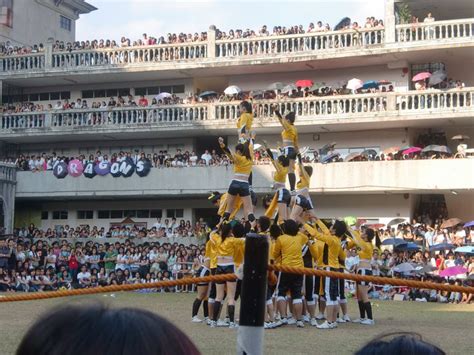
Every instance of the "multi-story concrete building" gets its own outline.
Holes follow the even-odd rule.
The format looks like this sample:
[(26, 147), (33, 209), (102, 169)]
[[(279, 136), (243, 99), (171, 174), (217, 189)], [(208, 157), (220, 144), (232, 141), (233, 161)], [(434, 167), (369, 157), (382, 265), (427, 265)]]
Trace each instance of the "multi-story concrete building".
[[(407, 1), (411, 14), (421, 20), (417, 25), (400, 24), (399, 1), (386, 0), (384, 28), (306, 33), (298, 35), (217, 40), (215, 27), (209, 27), (207, 41), (175, 44), (54, 53), (50, 42), (41, 54), (0, 58), (0, 74), (4, 101), (33, 101), (47, 105), (61, 99), (95, 101), (108, 101), (109, 96), (144, 95), (150, 100), (161, 91), (183, 96), (207, 90), (221, 91), (232, 84), (246, 91), (266, 89), (273, 82), (292, 83), (299, 79), (311, 79), (337, 88), (352, 78), (367, 80), (385, 80), (394, 86), (394, 92), (354, 93), (332, 96), (288, 97), (254, 100), (255, 124), (258, 137), (277, 144), (280, 128), (272, 113), (272, 105), (296, 112), (301, 145), (317, 148), (336, 141), (336, 149), (344, 156), (369, 149), (381, 152), (390, 147), (416, 146), (422, 137), (434, 137), (456, 151), (458, 142), (450, 139), (458, 133), (474, 137), (474, 75), (472, 69), (474, 54), (474, 9), (468, 0)], [(68, 111), (51, 109), (44, 112), (3, 113), (0, 137), (4, 155), (55, 153), (69, 156), (94, 154), (98, 149), (104, 154), (125, 150), (141, 150), (152, 153), (165, 149), (174, 153), (175, 149), (194, 150), (200, 155), (207, 148), (215, 148), (217, 136), (224, 136), (231, 143), (235, 141), (235, 124), (239, 101), (141, 107), (78, 109)], [(16, 224), (20, 226), (31, 222), (46, 228), (62, 225), (94, 224), (105, 227), (128, 216), (151, 225), (157, 216), (191, 219), (208, 216), (214, 212), (205, 197), (210, 190), (226, 191), (232, 170), (223, 166), (186, 168), (152, 169), (146, 177), (115, 178), (109, 175), (89, 179), (83, 176), (58, 179), (49, 171), (35, 173), (22, 171), (17, 173), (16, 198)], [(412, 218), (424, 207), (445, 204), (450, 216), (471, 220), (474, 215), (474, 158), (348, 162), (315, 165), (311, 188), (318, 215), (324, 217), (354, 215), (383, 223), (394, 217)], [(465, 84), (463, 88), (414, 90), (412, 79), (419, 72), (445, 70), (449, 78), (462, 80)], [(257, 164), (254, 169), (254, 190), (261, 195), (270, 192), (271, 167)], [(435, 22), (422, 22), (428, 11), (434, 15)]]

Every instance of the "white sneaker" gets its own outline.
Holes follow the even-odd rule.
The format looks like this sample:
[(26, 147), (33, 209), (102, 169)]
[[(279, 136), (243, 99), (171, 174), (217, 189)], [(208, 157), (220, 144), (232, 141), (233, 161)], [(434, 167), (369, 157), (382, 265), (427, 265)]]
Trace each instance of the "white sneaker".
[(374, 320), (370, 319), (365, 319), (361, 321), (360, 324), (369, 325), (373, 325), (375, 324)]
[(332, 322), (334, 323), (329, 323), (332, 329), (334, 329), (338, 327), (337, 322)]
[(319, 329), (333, 329), (332, 323), (331, 325), (328, 321), (325, 321), (325, 322), (321, 324), (316, 326)]
[(318, 315), (316, 317), (317, 320), (321, 320), (325, 319), (325, 317), (323, 313), (318, 313)]
[(288, 325), (292, 325), (296, 324), (296, 319), (292, 317), (287, 319)]
[(210, 318), (207, 318), (205, 321), (207, 325), (210, 325), (212, 321)]
[(229, 322), (229, 327), (230, 329), (234, 329), (238, 328), (238, 325), (234, 322)]
[(307, 323), (311, 322), (310, 321), (310, 317), (308, 315), (304, 315), (303, 317), (303, 321)]
[(318, 324), (316, 318), (311, 318), (310, 323), (311, 326), (317, 326)]
[(275, 328), (278, 327), (285, 326), (283, 325), (288, 325), (288, 320), (286, 318), (282, 318), (275, 323)]
[(228, 326), (230, 323), (230, 318), (229, 317), (225, 317), (224, 319), (225, 320), (223, 321), (227, 323)]
[(211, 328), (213, 328), (217, 327), (217, 325), (216, 321), (212, 321), (211, 319), (209, 326), (210, 325)]
[(204, 321), (202, 320), (201, 320), (197, 315), (193, 317), (191, 321), (194, 323), (200, 323)]
[(264, 325), (264, 329), (273, 329), (277, 327), (277, 324), (274, 322), (265, 322)]
[(302, 320), (298, 320), (297, 322), (296, 320), (296, 326), (299, 328), (304, 328), (304, 322)]
[(339, 323), (346, 323), (346, 321), (342, 318), (337, 318), (336, 322)]
[(366, 319), (364, 318), (358, 318), (351, 321), (354, 323), (360, 323)]
[(221, 320), (219, 319), (216, 324), (218, 328), (219, 327), (228, 327), (229, 325), (229, 323), (224, 320)]
[(351, 322), (351, 321), (350, 317), (346, 314), (347, 315), (344, 315), (342, 319), (347, 322)]

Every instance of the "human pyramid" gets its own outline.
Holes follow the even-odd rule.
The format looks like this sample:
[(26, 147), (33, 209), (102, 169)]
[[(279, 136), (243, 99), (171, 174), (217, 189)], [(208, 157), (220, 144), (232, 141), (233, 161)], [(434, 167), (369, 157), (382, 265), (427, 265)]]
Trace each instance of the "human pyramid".
[[(355, 270), (360, 275), (372, 275), (371, 259), (374, 250), (380, 246), (380, 240), (374, 230), (352, 225), (341, 220), (323, 221), (316, 217), (309, 190), (312, 167), (303, 165), (298, 146), (298, 133), (295, 124), (295, 112), (288, 112), (284, 117), (275, 109), (275, 114), (282, 126), (283, 148), (276, 158), (266, 142), (262, 142), (274, 165), (273, 187), (274, 195), (264, 215), (256, 219), (254, 209), (257, 199), (252, 189), (252, 170), (254, 153), (255, 133), (252, 129), (253, 120), (252, 105), (245, 100), (239, 106), (241, 114), (237, 124), (239, 138), (234, 153), (225, 144), (223, 138), (219, 138), (219, 145), (233, 163), (234, 175), (226, 193), (215, 192), (208, 198), (218, 209), (219, 222), (209, 236), (205, 254), (200, 260), (199, 276), (218, 275), (234, 273), (243, 263), (246, 232), (252, 231), (269, 239), (269, 263), (282, 266), (316, 268), (329, 271), (345, 272), (346, 249), (358, 248), (359, 262)], [(305, 276), (280, 272), (275, 283), (269, 282), (267, 293), (265, 329), (270, 329), (294, 324), (303, 329), (305, 321), (320, 329), (336, 329), (339, 323), (350, 322), (344, 290), (344, 280), (328, 277)], [(198, 316), (199, 307), (203, 304), (205, 322), (212, 327), (239, 327), (235, 321), (235, 303), (240, 294), (240, 280), (197, 285), (198, 294), (192, 306), (192, 322), (204, 322)], [(352, 321), (365, 325), (374, 325), (371, 305), (368, 298), (368, 283), (361, 282), (356, 285), (360, 318)], [(233, 219), (242, 206), (244, 212), (245, 224)], [(228, 303), (225, 320), (219, 319), (224, 299)], [(296, 182), (295, 167), (297, 161), (299, 181)], [(290, 191), (285, 187), (288, 176)]]

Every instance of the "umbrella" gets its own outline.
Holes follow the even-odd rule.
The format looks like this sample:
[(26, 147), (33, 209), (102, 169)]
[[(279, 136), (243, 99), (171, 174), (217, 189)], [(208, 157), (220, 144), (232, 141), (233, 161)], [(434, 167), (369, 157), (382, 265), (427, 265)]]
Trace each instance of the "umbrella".
[(321, 160), (321, 164), (322, 162), (323, 164), (332, 162), (332, 161), (340, 156), (340, 153), (336, 152), (333, 152), (325, 157)]
[(70, 161), (68, 165), (68, 171), (69, 175), (74, 176), (72, 177), (77, 177), (83, 174), (84, 168), (82, 161), (81, 161), (77, 159), (74, 159)]
[(430, 251), (438, 251), (449, 250), (454, 248), (454, 245), (449, 243), (442, 243), (434, 245), (429, 248)]
[(431, 73), (427, 72), (421, 72), (417, 74), (416, 74), (412, 79), (413, 82), (425, 80), (431, 77)]
[(446, 79), (447, 75), (445, 71), (443, 70), (439, 70), (435, 72), (429, 77), (429, 85), (432, 86), (436, 85), (442, 82)]
[(412, 264), (408, 263), (403, 263), (394, 267), (393, 270), (397, 272), (404, 273), (410, 272), (415, 270), (415, 268)]
[(344, 158), (344, 162), (349, 162), (361, 156), (361, 154), (357, 152), (354, 152), (349, 154)]
[(323, 87), (323, 84), (318, 83), (314, 83), (309, 89), (310, 92), (315, 91)]
[(379, 87), (379, 83), (378, 81), (370, 80), (365, 82), (364, 81), (362, 88), (363, 89), (377, 88)]
[(437, 269), (437, 268), (430, 265), (426, 265), (422, 266), (422, 267), (420, 271), (422, 271), (428, 273), (433, 271)]
[(405, 155), (421, 152), (422, 150), (422, 148), (416, 147), (412, 147), (410, 148), (409, 148), (403, 151), (402, 153)]
[(448, 228), (453, 227), (461, 223), (462, 221), (458, 218), (452, 218), (445, 221), (441, 224), (441, 228)]
[(474, 246), (463, 246), (455, 249), (454, 252), (461, 253), (474, 254)]
[(300, 87), (304, 88), (308, 87), (308, 88), (313, 86), (313, 81), (308, 79), (304, 79), (296, 81), (295, 85), (298, 87)]
[(364, 150), (361, 154), (361, 155), (366, 156), (374, 156), (378, 154), (376, 150), (372, 149), (368, 149)]
[(388, 238), (382, 241), (382, 245), (392, 245), (396, 246), (404, 244), (408, 244), (407, 243), (404, 239), (398, 238)]
[(242, 90), (238, 87), (234, 85), (232, 85), (228, 87), (224, 90), (224, 93), (227, 95), (234, 95), (239, 94)]
[(392, 220), (386, 225), (388, 226), (397, 225), (405, 222), (406, 220), (403, 218), (396, 218)]
[(357, 218), (353, 216), (346, 216), (348, 217), (344, 217), (344, 219), (343, 219), (346, 224), (350, 226), (355, 225), (357, 222)]
[(334, 27), (334, 31), (337, 31), (345, 28), (346, 27), (351, 25), (351, 19), (347, 17), (345, 17)]
[(213, 91), (206, 91), (202, 93), (199, 96), (200, 98), (204, 98), (213, 96), (217, 96), (218, 94), (217, 92)]
[(411, 242), (409, 242), (405, 244), (400, 244), (399, 246), (395, 246), (396, 249), (404, 251), (417, 251), (421, 249), (421, 247), (415, 243)]
[(378, 81), (378, 84), (381, 85), (388, 85), (392, 83), (391, 81), (385, 80), (382, 80)]
[(279, 82), (275, 82), (271, 84), (267, 87), (267, 90), (273, 90), (271, 91), (277, 90), (281, 90), (286, 86), (283, 83)]
[(374, 230), (380, 229), (384, 227), (385, 227), (385, 225), (380, 223), (377, 223), (373, 224), (369, 224), (364, 226), (367, 228), (376, 229)]
[(322, 155), (326, 154), (332, 147), (333, 149), (336, 144), (336, 142), (333, 142), (329, 143), (325, 145), (321, 148), (320, 148), (319, 152), (321, 156)]
[(464, 224), (464, 228), (470, 227), (474, 227), (474, 221), (469, 221), (471, 222), (466, 222), (468, 223)]
[(351, 90), (356, 90), (362, 88), (364, 84), (360, 79), (354, 78), (350, 80), (349, 80), (346, 87)]
[(154, 97), (157, 101), (160, 100), (164, 100), (162, 99), (166, 98), (173, 96), (171, 94), (166, 92), (163, 92)]
[(260, 90), (252, 90), (250, 94), (251, 94), (251, 96), (255, 98), (258, 97), (263, 97), (264, 95), (264, 91)]
[(462, 135), (457, 135), (452, 137), (451, 139), (454, 140), (469, 140), (470, 138), (469, 136), (465, 135), (464, 135), (460, 134)]
[(295, 90), (297, 90), (297, 87), (293, 84), (289, 84), (287, 85), (282, 89), (282, 93), (289, 93)]
[(439, 275), (445, 277), (449, 277), (467, 273), (468, 270), (465, 268), (461, 266), (454, 266), (452, 267), (447, 268), (444, 270), (440, 271)]
[(432, 152), (445, 153), (450, 154), (451, 152), (451, 151), (447, 146), (433, 145), (429, 145), (422, 150), (423, 153), (428, 152)]
[(382, 152), (387, 155), (390, 154), (396, 153), (401, 149), (398, 147), (391, 147), (386, 149)]

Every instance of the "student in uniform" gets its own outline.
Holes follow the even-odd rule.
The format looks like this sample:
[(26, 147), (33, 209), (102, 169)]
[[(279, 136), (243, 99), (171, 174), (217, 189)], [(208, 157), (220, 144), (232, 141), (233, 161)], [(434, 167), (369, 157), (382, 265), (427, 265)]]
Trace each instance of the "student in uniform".
[[(278, 288), (281, 276), (279, 271), (276, 276), (276, 284), (272, 284), (268, 283), (267, 288), (266, 305), (267, 317), (267, 321), (263, 328), (267, 329), (272, 329), (277, 327), (278, 325), (275, 318), (275, 308), (274, 299), (275, 293)], [(274, 259), (274, 254), (275, 244), (278, 237), (283, 234), (283, 233), (279, 225), (273, 222), (269, 229), (269, 237), (270, 241), (269, 248), (269, 264), (274, 265), (281, 265), (281, 257)]]
[(290, 112), (283, 118), (281, 114), (278, 110), (275, 110), (275, 114), (283, 128), (283, 130), (281, 134), (283, 142), (284, 149), (284, 153), (289, 159), (289, 169), (288, 176), (290, 187), (291, 192), (295, 191), (296, 180), (295, 171), (295, 162), (299, 149), (298, 144), (298, 133), (296, 127), (294, 126), (295, 118), (295, 112)]
[[(299, 228), (296, 221), (290, 219), (285, 221), (284, 226), (284, 230), (285, 234), (279, 236), (275, 243), (273, 254), (273, 259), (281, 258), (281, 266), (303, 267), (303, 258), (301, 252), (303, 246), (308, 242), (308, 238), (303, 234), (299, 233)], [(287, 313), (287, 302), (285, 297), (288, 291), (290, 291), (293, 307), (293, 315), (296, 320), (296, 327), (304, 327), (302, 316), (302, 297), (303, 275), (284, 273), (282, 271), (278, 288), (278, 293), (277, 304), (281, 319), (276, 323), (279, 326), (288, 324)]]
[[(198, 316), (198, 312), (202, 302), (203, 303), (204, 315), (204, 321), (207, 321), (208, 317), (208, 301), (202, 301), (207, 297), (209, 289), (209, 283), (197, 283), (197, 296), (193, 303), (192, 312), (192, 322), (199, 323), (203, 321)], [(212, 247), (208, 237), (208, 239), (206, 243), (204, 259), (202, 261), (200, 267), (197, 272), (197, 277), (205, 277), (211, 275), (211, 267)]]
[(239, 106), (240, 116), (237, 122), (238, 135), (240, 144), (245, 142), (245, 141), (249, 140), (252, 134), (253, 116), (251, 103), (247, 101), (242, 101)]
[[(228, 193), (226, 192), (222, 194), (215, 190), (208, 198), (211, 203), (218, 208), (217, 215), (221, 218), (223, 217), (225, 212), (227, 208), (228, 198)], [(234, 219), (236, 215), (242, 206), (242, 200), (238, 195), (235, 199), (235, 206), (230, 206), (232, 211), (229, 217), (229, 221), (230, 220)]]
[[(339, 259), (345, 259), (345, 257), (340, 242), (341, 237), (346, 233), (346, 226), (344, 222), (336, 220), (331, 229), (328, 229), (324, 223), (320, 219), (315, 219), (318, 228), (313, 228), (310, 224), (305, 224), (304, 227), (311, 236), (326, 243), (327, 249), (324, 250), (323, 261), (326, 266), (326, 271), (333, 271), (337, 272), (339, 269)], [(337, 278), (325, 277), (326, 313), (327, 313), (325, 322), (317, 326), (318, 329), (332, 329), (337, 328), (337, 324), (336, 319), (339, 306), (339, 283)]]
[(221, 147), (233, 163), (234, 175), (228, 190), (227, 202), (227, 206), (223, 216), (223, 221), (228, 221), (230, 217), (232, 209), (235, 203), (236, 198), (240, 197), (242, 200), (244, 211), (244, 215), (253, 227), (255, 227), (255, 217), (253, 213), (253, 208), (249, 184), (249, 177), (252, 171), (253, 161), (253, 150), (249, 141), (237, 144), (235, 149), (236, 151), (233, 155), (227, 146), (224, 143), (224, 139), (219, 136), (219, 143)]
[[(309, 322), (313, 326), (317, 326), (317, 321), (315, 317), (316, 304), (315, 293), (314, 284), (315, 286), (315, 276), (304, 275), (304, 304), (308, 312), (309, 316), (305, 321)], [(307, 268), (314, 268), (314, 261), (316, 261), (318, 257), (317, 252), (317, 248), (316, 244), (314, 240), (309, 240), (303, 247), (302, 251), (304, 267)]]
[[(229, 274), (233, 274), (235, 271), (235, 266), (234, 257), (237, 248), (238, 248), (245, 244), (245, 239), (241, 238), (234, 238), (232, 231), (232, 227), (230, 223), (226, 223), (221, 226), (220, 234), (216, 233), (212, 233), (210, 237), (214, 243), (217, 257), (217, 264), (216, 275)], [(216, 282), (216, 298), (214, 303), (211, 327), (216, 327), (221, 304), (224, 298), (225, 292), (227, 290), (227, 310), (230, 321), (229, 328), (235, 328), (236, 326), (234, 321), (235, 309), (235, 303), (236, 281), (221, 282)]]
[[(209, 238), (206, 244), (206, 251), (205, 255), (209, 257), (209, 266), (211, 275), (215, 275), (217, 268), (217, 249), (216, 251), (217, 246), (216, 241), (210, 238), (213, 233), (217, 233), (217, 230), (213, 230), (210, 234)], [(209, 326), (214, 313), (214, 305), (216, 297), (216, 282), (211, 282), (209, 286), (208, 305), (208, 311), (209, 319), (206, 321)], [(220, 309), (220, 304), (219, 307)]]
[(302, 217), (304, 212), (308, 212), (310, 216), (316, 217), (314, 212), (314, 208), (309, 192), (310, 182), (311, 176), (313, 172), (312, 166), (304, 166), (300, 156), (298, 156), (299, 164), (298, 166), (299, 176), (300, 179), (297, 184), (297, 195), (293, 199), (293, 207), (291, 211), (290, 218), (301, 222), (305, 223)]
[[(315, 283), (314, 287), (316, 294), (318, 302), (318, 315), (315, 316), (316, 320), (324, 320), (325, 318), (326, 301), (325, 294), (325, 277), (321, 276), (315, 278)], [(327, 253), (327, 245), (322, 241), (318, 240), (314, 240), (313, 247), (317, 256), (316, 263), (317, 268), (322, 270), (328, 265), (324, 265), (323, 258)]]

